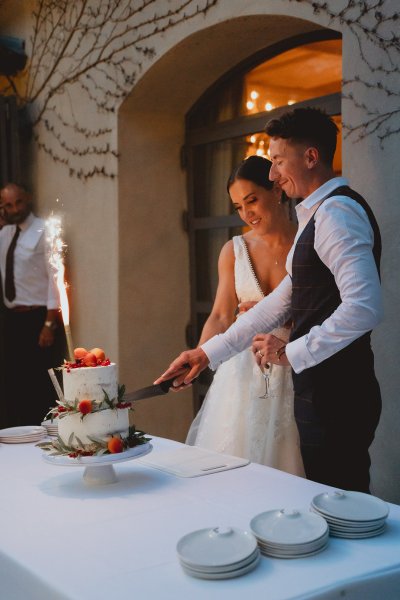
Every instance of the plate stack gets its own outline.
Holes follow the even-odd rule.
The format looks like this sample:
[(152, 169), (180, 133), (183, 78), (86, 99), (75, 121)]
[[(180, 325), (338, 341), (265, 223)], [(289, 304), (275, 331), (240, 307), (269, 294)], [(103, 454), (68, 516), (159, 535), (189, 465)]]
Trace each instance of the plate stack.
[(49, 436), (56, 437), (58, 436), (58, 419), (53, 419), (53, 421), (49, 420), (44, 421), (40, 424), (46, 429)]
[(325, 549), (328, 543), (329, 529), (325, 519), (308, 511), (281, 509), (268, 511), (255, 516), (250, 523), (251, 530), (256, 537), (262, 554), (277, 558), (296, 558), (307, 557), (318, 553)]
[(256, 540), (251, 533), (234, 528), (227, 528), (218, 527), (210, 529), (203, 529), (192, 532), (180, 539), (177, 545), (177, 551), (183, 571), (191, 576), (204, 579), (223, 579), (237, 577), (249, 572), (258, 564), (260, 556)]
[(46, 436), (46, 428), (39, 426), (19, 426), (0, 430), (0, 442), (13, 444), (35, 442), (41, 439)]
[(385, 522), (389, 513), (389, 509), (386, 503), (378, 498), (365, 493), (349, 491), (344, 492), (340, 491), (336, 491), (332, 493), (324, 493), (314, 497), (311, 504), (311, 509), (313, 512), (323, 516), (329, 524), (330, 535), (336, 537), (357, 539), (372, 537), (381, 534), (385, 528)]

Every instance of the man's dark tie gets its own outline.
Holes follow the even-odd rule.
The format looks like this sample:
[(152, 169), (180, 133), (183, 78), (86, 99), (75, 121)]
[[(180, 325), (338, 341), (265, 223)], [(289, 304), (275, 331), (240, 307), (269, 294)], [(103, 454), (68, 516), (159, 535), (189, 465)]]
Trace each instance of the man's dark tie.
[(6, 261), (5, 295), (9, 301), (14, 301), (16, 294), (14, 278), (14, 255), (15, 249), (20, 232), (20, 229), (17, 225), (16, 230), (9, 247), (7, 252)]

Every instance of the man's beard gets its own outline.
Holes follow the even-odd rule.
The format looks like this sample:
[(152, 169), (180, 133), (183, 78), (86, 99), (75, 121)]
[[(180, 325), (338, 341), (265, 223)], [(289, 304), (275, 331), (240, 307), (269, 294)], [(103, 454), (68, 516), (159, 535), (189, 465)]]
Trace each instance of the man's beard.
[(9, 224), (16, 224), (16, 225), (20, 224), (24, 222), (31, 212), (32, 208), (29, 204), (24, 210), (17, 214), (10, 215), (6, 215), (6, 218)]

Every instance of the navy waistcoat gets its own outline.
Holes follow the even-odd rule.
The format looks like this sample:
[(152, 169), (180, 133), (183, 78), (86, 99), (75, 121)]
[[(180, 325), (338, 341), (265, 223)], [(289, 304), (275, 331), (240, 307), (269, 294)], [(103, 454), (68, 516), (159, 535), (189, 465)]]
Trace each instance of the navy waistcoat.
[[(315, 212), (301, 234), (297, 242), (293, 257), (292, 268), (292, 314), (293, 326), (290, 337), (290, 342), (308, 333), (313, 326), (320, 325), (334, 312), (341, 302), (340, 292), (336, 284), (332, 273), (319, 257), (314, 247), (315, 227)], [(326, 375), (331, 371), (330, 367), (336, 370), (352, 363), (352, 369), (362, 368), (362, 364), (365, 360), (371, 364), (370, 332), (368, 332), (328, 359), (298, 375), (294, 374), (294, 380), (295, 390), (309, 386), (311, 378), (319, 372)], [(349, 197), (362, 206), (367, 215), (374, 233), (373, 255), (379, 272), (381, 249), (381, 239), (378, 225), (372, 211), (364, 199), (356, 192), (347, 186), (341, 186), (334, 190), (328, 197), (340, 195)]]

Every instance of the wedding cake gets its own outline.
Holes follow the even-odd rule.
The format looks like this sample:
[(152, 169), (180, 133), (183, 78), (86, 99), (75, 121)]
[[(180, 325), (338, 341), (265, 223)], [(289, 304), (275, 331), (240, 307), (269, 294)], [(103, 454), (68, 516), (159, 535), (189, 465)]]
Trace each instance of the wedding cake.
[(66, 455), (73, 458), (122, 452), (139, 444), (147, 443), (149, 441), (142, 433), (129, 426), (129, 412), (131, 404), (123, 401), (125, 388), (117, 384), (117, 365), (109, 361), (101, 349), (96, 348), (89, 352), (79, 347), (75, 352), (76, 362), (65, 362), (61, 368), (63, 385), (63, 397), (58, 400), (56, 406), (50, 409), (49, 414), (50, 418), (58, 417), (58, 435), (56, 439), (38, 444), (42, 448), (54, 455)]

